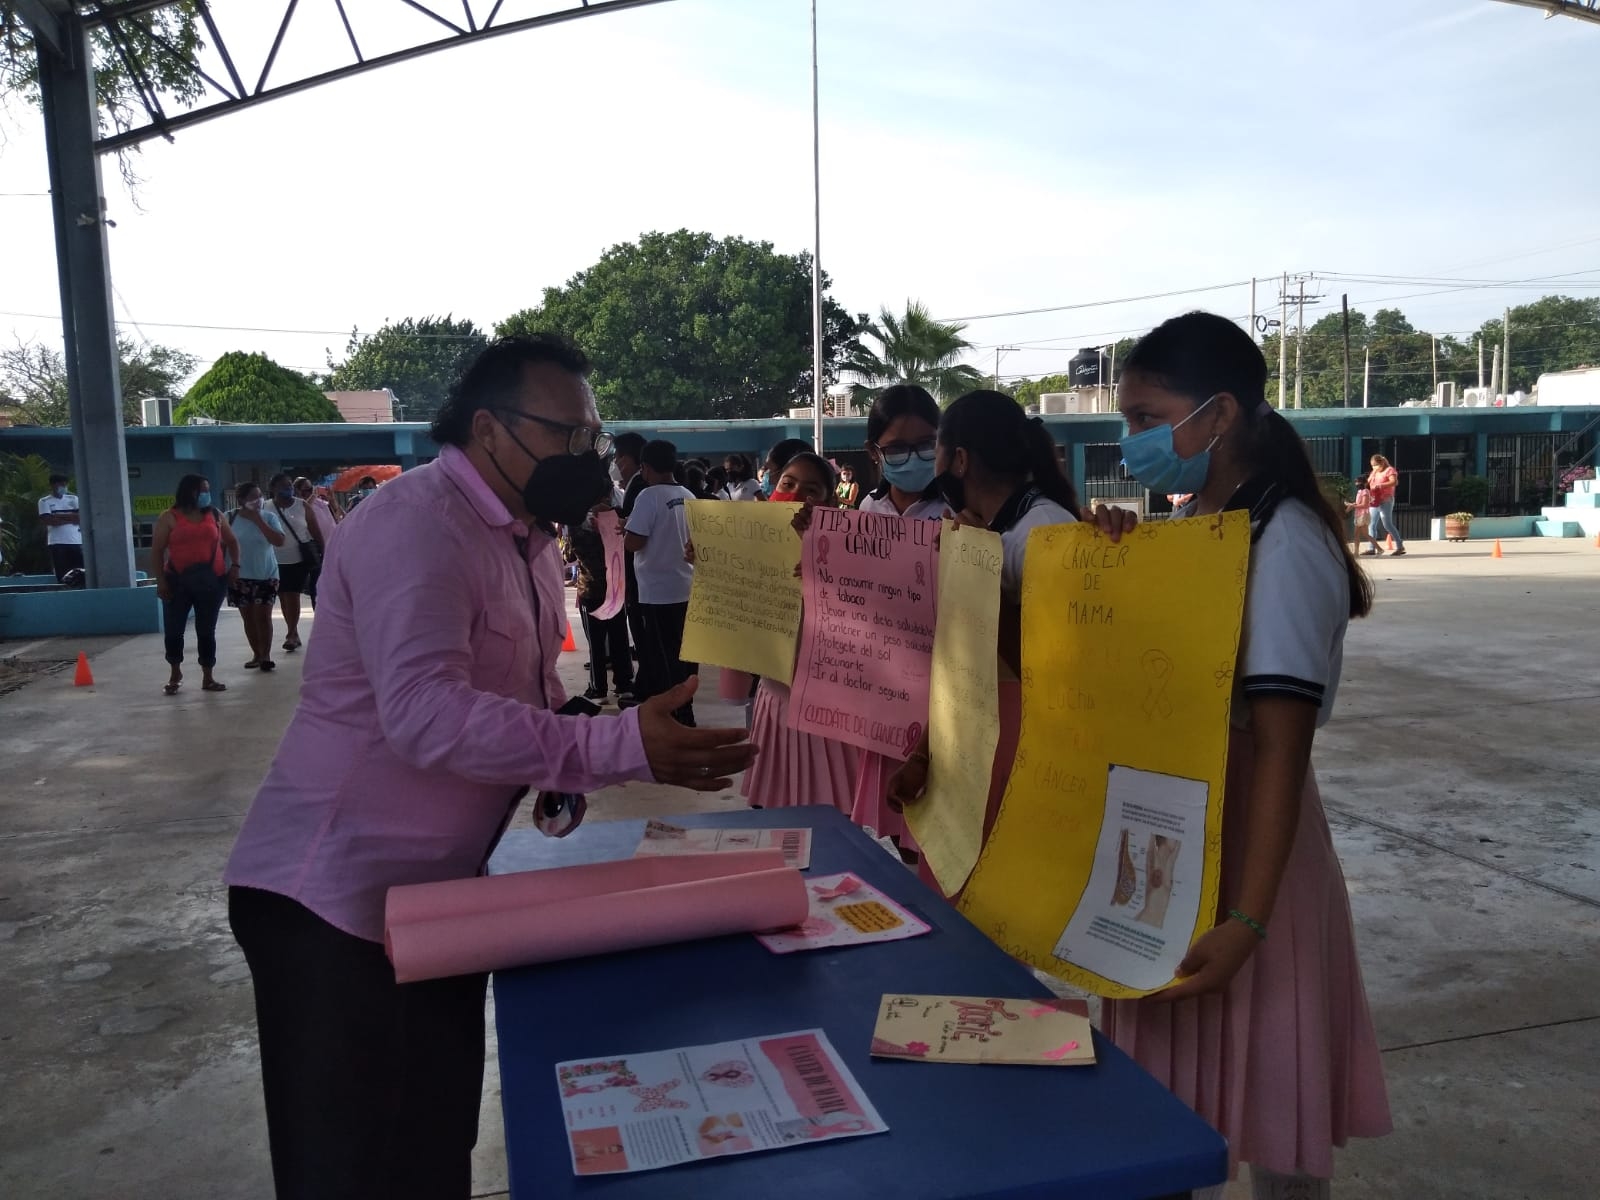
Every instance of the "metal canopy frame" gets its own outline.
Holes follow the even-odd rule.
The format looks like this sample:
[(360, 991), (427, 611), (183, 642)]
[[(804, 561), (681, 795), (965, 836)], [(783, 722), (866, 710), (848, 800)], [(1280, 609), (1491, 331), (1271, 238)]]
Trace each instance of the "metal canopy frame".
[[(117, 347), (100, 164), (102, 156), (237, 110), (386, 65), (495, 36), (660, 2), (653, 0), (546, 0), (551, 7), (537, 15), (501, 21), (505, 0), (459, 0), (460, 16), (442, 0), (392, 0), (429, 18), (445, 34), (375, 56), (364, 55), (344, 0), (307, 0), (336, 8), (350, 49), (350, 60), (334, 69), (290, 78), (273, 77), (279, 53), (301, 0), (281, 0), (275, 35), (260, 64), (241, 64), (208, 0), (185, 0), (223, 66), (209, 71), (181, 55), (152, 16), (181, 0), (11, 0), (15, 11), (32, 31), (38, 61), (58, 265), (74, 468), (84, 528), (88, 586), (125, 590), (123, 602), (136, 609), (153, 598), (136, 588)], [(94, 72), (96, 46), (119, 62), (147, 120), (101, 136)], [(194, 69), (209, 92), (181, 112), (167, 113), (160, 84), (163, 54)]]
[(1499, 0), (1502, 2), (1543, 11), (1547, 17), (1565, 16), (1600, 24), (1600, 0)]
[[(127, 47), (130, 31), (151, 42), (156, 52), (184, 61), (180, 53), (145, 22), (129, 28), (144, 13), (174, 5), (177, 0), (99, 0), (83, 5), (85, 26), (103, 31), (127, 69), (146, 114), (145, 122), (96, 138), (96, 149), (101, 152), (120, 150), (157, 136), (170, 138), (175, 131), (270, 100), (452, 47), (586, 17), (665, 2), (660, 0), (570, 0), (541, 14), (513, 19), (501, 19), (505, 0), (459, 0), (448, 8), (443, 0), (393, 0), (393, 7), (410, 9), (431, 19), (443, 35), (369, 58), (363, 51), (357, 29), (342, 0), (327, 0), (337, 11), (348, 45), (350, 61), (333, 69), (296, 77), (274, 76), (277, 58), (301, 0), (276, 0), (282, 13), (276, 22), (276, 34), (260, 63), (245, 63), (230, 47), (228, 33), (207, 0), (197, 0), (195, 7), (206, 32), (207, 43), (221, 60), (227, 79), (196, 69), (212, 97), (185, 112), (167, 114), (155, 88), (136, 69)], [(41, 0), (22, 0), (35, 8)]]

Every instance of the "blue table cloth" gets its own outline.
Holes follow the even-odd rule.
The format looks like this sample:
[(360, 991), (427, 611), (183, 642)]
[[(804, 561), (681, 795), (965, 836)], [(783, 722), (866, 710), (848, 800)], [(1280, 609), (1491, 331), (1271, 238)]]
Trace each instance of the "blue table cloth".
[[(1096, 1032), (1094, 1067), (972, 1066), (871, 1059), (868, 1048), (882, 994), (895, 992), (1031, 998), (1050, 995), (1029, 970), (1002, 952), (954, 909), (831, 807), (663, 816), (677, 825), (812, 827), (812, 876), (852, 871), (930, 923), (934, 932), (910, 940), (775, 956), (746, 934), (494, 973), (494, 990), (511, 1191), (516, 1200), (603, 1196), (608, 1200), (926, 1200), (1024, 1197), (1057, 1200), (1149, 1200), (1219, 1183), (1227, 1173), (1223, 1137)], [(576, 1178), (570, 1164), (553, 1064), (569, 1059), (670, 1049), (820, 1026), (890, 1127), (889, 1133), (624, 1175)], [(631, 857), (643, 833), (643, 821), (587, 823), (563, 841), (520, 829), (507, 834), (490, 865), (495, 873)]]

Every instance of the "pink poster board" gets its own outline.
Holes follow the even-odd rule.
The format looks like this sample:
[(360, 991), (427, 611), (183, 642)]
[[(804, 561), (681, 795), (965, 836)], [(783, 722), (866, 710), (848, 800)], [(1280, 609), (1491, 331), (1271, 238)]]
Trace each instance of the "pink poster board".
[(785, 866), (783, 852), (777, 848), (729, 853), (633, 859), (502, 875), (391, 887), (386, 898), (385, 944), (399, 983), (522, 966), (688, 940), (799, 925), (808, 915), (808, 897), (804, 880), (797, 869)]
[(609, 620), (622, 612), (625, 603), (626, 571), (623, 544), (624, 533), (620, 514), (613, 510), (596, 514), (595, 525), (603, 541), (606, 569), (606, 595), (604, 603), (591, 614), (594, 619)]
[(939, 523), (851, 510), (818, 508), (803, 543), (804, 612), (788, 722), (794, 729), (843, 741), (898, 759), (914, 750), (928, 721), (936, 588), (934, 539)]

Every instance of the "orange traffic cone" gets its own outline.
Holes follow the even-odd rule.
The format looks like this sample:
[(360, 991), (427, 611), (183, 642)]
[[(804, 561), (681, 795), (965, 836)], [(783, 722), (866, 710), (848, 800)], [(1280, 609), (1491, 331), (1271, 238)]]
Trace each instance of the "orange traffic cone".
[(1600, 533), (1597, 533), (1595, 539), (1595, 547), (1600, 550)]
[(74, 681), (74, 686), (81, 687), (95, 685), (86, 654), (80, 651), (77, 660)]
[(1388, 534), (1386, 541), (1386, 551), (1392, 554), (1395, 550), (1395, 544), (1392, 532)]
[(576, 651), (576, 646), (572, 628), (569, 620), (567, 624), (565, 636), (562, 648), (562, 652), (572, 651)]
[(1499, 559), (1503, 557), (1500, 539), (1496, 538), (1491, 555), (1493, 559)]

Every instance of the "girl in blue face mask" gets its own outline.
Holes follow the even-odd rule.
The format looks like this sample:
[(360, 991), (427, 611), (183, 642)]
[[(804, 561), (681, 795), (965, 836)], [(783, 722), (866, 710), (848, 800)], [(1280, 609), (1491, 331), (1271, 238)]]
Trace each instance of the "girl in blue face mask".
[[(934, 398), (920, 386), (900, 384), (888, 388), (878, 395), (867, 418), (867, 452), (880, 473), (880, 484), (859, 502), (861, 512), (904, 516), (909, 519), (941, 520), (949, 511), (933, 482), (936, 439), (941, 412)], [(916, 848), (901, 813), (885, 804), (888, 781), (901, 763), (874, 752), (863, 752), (851, 815), (853, 821), (894, 839), (908, 859), (916, 856)]]
[[(1164, 323), (1141, 341), (1126, 362), (1118, 397), (1129, 432), (1122, 445), (1129, 470), (1154, 492), (1194, 492), (1179, 516), (1247, 509), (1254, 529), (1229, 750), (1223, 829), (1221, 921), (1197, 941), (1180, 967), (1181, 983), (1146, 1001), (1107, 1001), (1102, 1019), (1106, 1033), (1226, 1136), (1237, 1161), (1249, 1161), (1256, 1196), (1328, 1196), (1332, 1148), (1352, 1136), (1378, 1136), (1392, 1128), (1382, 1069), (1357, 959), (1347, 895), (1310, 763), (1314, 733), (1332, 712), (1347, 622), (1371, 608), (1371, 586), (1343, 542), (1343, 521), (1323, 496), (1301, 437), (1265, 400), (1266, 362), (1250, 337), (1225, 317), (1193, 312)], [(1172, 595), (1183, 596), (1184, 580), (1173, 579)]]

